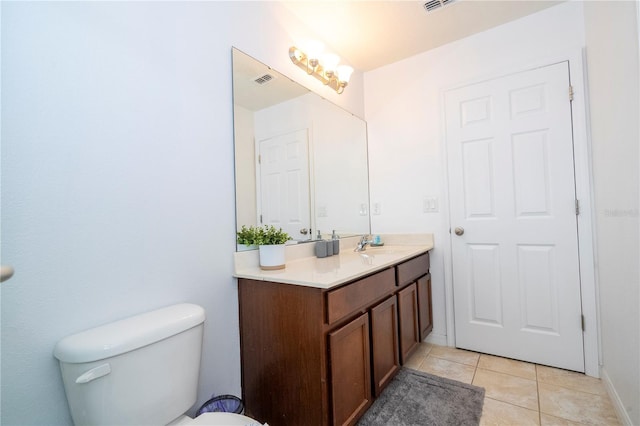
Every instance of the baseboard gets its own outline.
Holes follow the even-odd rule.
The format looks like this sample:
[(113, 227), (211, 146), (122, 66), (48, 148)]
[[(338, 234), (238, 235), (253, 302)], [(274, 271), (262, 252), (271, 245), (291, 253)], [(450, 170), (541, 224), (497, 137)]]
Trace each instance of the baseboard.
[(617, 415), (621, 423), (626, 426), (634, 426), (625, 408), (623, 403), (618, 394), (605, 369), (601, 367), (601, 379), (612, 402)]
[(424, 341), (428, 343), (430, 343), (441, 346), (447, 346), (447, 339), (446, 335), (440, 334), (438, 334), (431, 332)]

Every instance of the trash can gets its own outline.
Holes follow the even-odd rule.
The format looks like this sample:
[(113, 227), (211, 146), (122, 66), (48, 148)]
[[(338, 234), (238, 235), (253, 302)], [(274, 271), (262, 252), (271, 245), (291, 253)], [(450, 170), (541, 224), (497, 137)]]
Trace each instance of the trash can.
[(198, 410), (196, 414), (196, 417), (203, 413), (210, 412), (225, 412), (229, 413), (242, 414), (244, 410), (244, 405), (241, 399), (232, 395), (220, 395), (218, 396), (214, 396), (203, 404)]

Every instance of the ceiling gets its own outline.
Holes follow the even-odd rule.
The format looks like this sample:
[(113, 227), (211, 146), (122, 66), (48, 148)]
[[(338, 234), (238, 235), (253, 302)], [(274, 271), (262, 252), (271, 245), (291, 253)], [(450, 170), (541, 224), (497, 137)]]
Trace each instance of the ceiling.
[[(311, 1), (302, 0), (281, 2), (304, 22), (312, 31), (317, 32), (325, 43), (340, 50), (334, 52), (347, 59), (349, 64), (362, 71), (368, 71), (400, 60), (499, 25), (519, 18), (557, 4), (562, 1), (528, 0), (455, 0), (430, 12), (424, 11), (423, 1), (405, 0), (388, 0), (384, 1), (366, 0)], [(305, 94), (309, 90), (276, 71), (239, 51), (234, 50), (234, 103), (253, 111), (260, 110), (269, 106)], [(266, 74), (273, 78), (266, 84), (255, 83)]]
[(281, 3), (286, 7), (322, 39), (328, 45), (335, 49), (335, 53), (347, 59), (345, 62), (362, 71), (368, 71), (403, 59), (505, 23), (536, 12), (562, 2), (560, 1), (532, 0), (455, 0), (427, 13), (423, 6), (426, 1), (402, 0), (373, 1), (369, 0), (342, 0), (340, 1), (285, 1)]

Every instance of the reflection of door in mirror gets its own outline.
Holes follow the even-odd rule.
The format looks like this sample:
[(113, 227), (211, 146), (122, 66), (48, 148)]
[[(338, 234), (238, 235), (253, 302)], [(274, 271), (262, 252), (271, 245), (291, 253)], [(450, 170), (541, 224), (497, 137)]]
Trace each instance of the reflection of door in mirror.
[(295, 240), (305, 240), (309, 237), (300, 230), (308, 230), (311, 224), (309, 193), (309, 177), (308, 134), (307, 130), (299, 130), (259, 140), (258, 166), (260, 171), (258, 185), (261, 216), (259, 222), (281, 228)]

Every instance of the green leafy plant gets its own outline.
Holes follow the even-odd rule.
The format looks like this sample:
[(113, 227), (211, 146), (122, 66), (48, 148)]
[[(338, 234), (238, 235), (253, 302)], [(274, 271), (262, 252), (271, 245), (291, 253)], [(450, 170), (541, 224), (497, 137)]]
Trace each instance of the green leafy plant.
[(252, 226), (247, 228), (244, 224), (237, 233), (237, 243), (249, 246), (254, 244), (253, 242), (254, 236), (256, 232), (256, 227)]
[(239, 244), (250, 245), (268, 245), (283, 244), (292, 238), (280, 228), (276, 229), (273, 225), (265, 225), (257, 227), (253, 226), (247, 227), (243, 225), (237, 233), (237, 241)]

